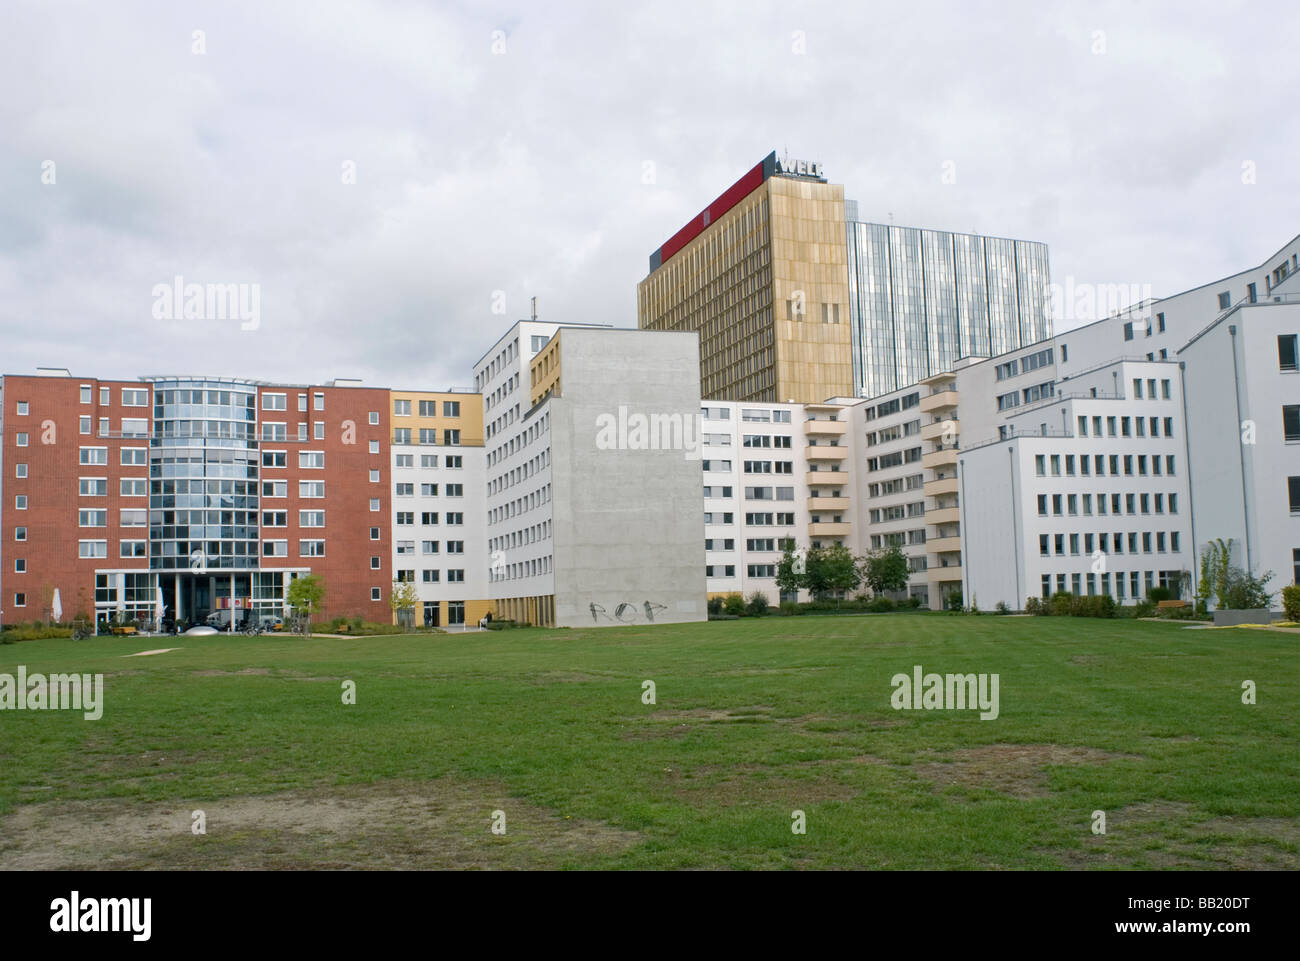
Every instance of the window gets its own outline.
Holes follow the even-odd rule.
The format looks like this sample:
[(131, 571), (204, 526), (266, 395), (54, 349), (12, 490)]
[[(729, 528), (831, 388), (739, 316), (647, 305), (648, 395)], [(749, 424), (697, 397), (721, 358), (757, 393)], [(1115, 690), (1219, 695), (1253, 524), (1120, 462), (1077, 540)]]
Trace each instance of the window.
[(287, 466), (287, 453), (284, 451), (272, 451), (264, 450), (262, 453), (262, 467), (267, 468), (283, 468)]
[(78, 521), (79, 527), (107, 527), (107, 510), (99, 509), (83, 509), (78, 512)]
[[(421, 468), (438, 468), (438, 455), (432, 455), (424, 454), (420, 456), (420, 464)], [(447, 462), (447, 466), (452, 466), (451, 462), (452, 458), (448, 455)], [(455, 466), (459, 466), (458, 462)]]
[(440, 583), (440, 570), (436, 569), (422, 569), (422, 579), (424, 583)]
[(288, 557), (288, 540), (264, 540), (262, 554), (266, 557)]
[(27, 541), (27, 527), (15, 527), (14, 536), (15, 541)]
[(283, 498), (287, 497), (287, 481), (264, 481), (262, 484), (262, 496), (265, 498)]
[(286, 425), (283, 423), (274, 423), (264, 422), (261, 426), (261, 441), (277, 441), (282, 442), (287, 439)]
[(443, 406), (443, 415), (447, 417), (460, 417), (460, 401), (444, 401)]
[(80, 385), (80, 402), (83, 404), (88, 404), (92, 403), (92, 389), (90, 385)]
[(450, 583), (459, 583), (464, 582), (464, 569), (447, 569), (447, 581)]
[(1130, 341), (1134, 339), (1133, 324), (1131, 321), (1125, 323), (1123, 327), (1123, 339), (1126, 341)]
[(120, 452), (120, 464), (123, 466), (147, 466), (148, 462), (147, 448), (122, 448)]
[(1283, 414), (1284, 436), (1286, 442), (1300, 442), (1300, 405), (1285, 405), (1282, 409)]
[(437, 442), (436, 437), (437, 433), (435, 429), (425, 428), (420, 428), (418, 434), (420, 445), (436, 445)]
[(25, 432), (18, 432), (16, 435), (16, 447), (25, 447), (29, 446), (29, 435)]
[(323, 411), (325, 402), (325, 394), (318, 392), (313, 394), (314, 408), (317, 411)]
[(88, 435), (92, 433), (92, 418), (88, 415), (83, 415), (79, 417), (79, 434)]
[(1218, 302), (1220, 310), (1225, 310), (1229, 308), (1231, 304), (1230, 296), (1230, 292), (1225, 291), (1218, 294)]
[(28, 478), (28, 464), (24, 463), (17, 463), (15, 466), (15, 478)]
[(83, 540), (79, 542), (79, 557), (84, 559), (95, 558), (107, 558), (107, 541), (101, 540), (95, 541), (87, 540)]
[(323, 469), (325, 465), (324, 460), (325, 456), (323, 451), (300, 451), (298, 457), (300, 469)]
[(99, 387), (99, 402), (100, 406), (108, 407), (111, 403), (111, 392), (109, 387)]
[(313, 438), (316, 440), (324, 440), (325, 436), (325, 423), (322, 421), (315, 421), (313, 427)]
[(281, 393), (267, 393), (265, 391), (262, 395), (262, 410), (267, 411), (287, 411), (287, 394)]
[(437, 525), (439, 522), (439, 512), (421, 512), (421, 525), (428, 526)]
[(448, 429), (444, 431), (444, 445), (449, 446), (460, 446), (460, 429)]
[(399, 445), (411, 445), (411, 440), (412, 432), (411, 428), (394, 428), (393, 435), (393, 443)]
[(299, 527), (306, 528), (323, 528), (325, 525), (325, 511), (299, 510)]
[(380, 528), (376, 527), (370, 527), (370, 540), (376, 541), (381, 539), (381, 535)]
[(370, 411), (368, 415), (368, 423), (372, 426), (376, 426), (380, 424), (379, 411)]
[(381, 588), (377, 587), (371, 587), (371, 600), (377, 602), (381, 600)]
[(271, 528), (287, 526), (287, 511), (264, 511), (262, 514), (262, 526)]
[(414, 496), (414, 483), (400, 482), (395, 484), (395, 496)]
[(380, 471), (377, 469), (371, 469), (368, 476), (371, 483), (380, 483)]
[(17, 558), (14, 562), (14, 569), (15, 573), (26, 573), (26, 559), (22, 558)]
[(445, 487), (446, 496), (453, 497), (458, 497), (463, 496), (463, 485), (458, 483), (448, 483)]
[(1292, 514), (1300, 513), (1300, 476), (1292, 476), (1288, 478), (1289, 508)]
[(307, 403), (307, 395), (304, 393), (298, 393), (298, 403), (297, 408), (299, 412), (306, 412), (308, 408)]
[(17, 401), (16, 414), (19, 416), (27, 416), (29, 413), (29, 402), (23, 401)]
[(123, 540), (119, 542), (120, 544), (120, 558), (142, 558), (147, 557), (147, 548), (148, 542), (143, 540)]
[(299, 557), (320, 557), (325, 555), (325, 540), (299, 540)]
[(411, 400), (395, 399), (393, 403), (394, 408), (393, 412), (395, 416), (411, 416)]
[(130, 389), (124, 388), (121, 393), (122, 399), (122, 406), (129, 407), (149, 407), (149, 391), (146, 389)]
[(120, 509), (120, 527), (143, 527), (147, 526), (147, 510), (143, 509)]
[(299, 481), (299, 498), (323, 498), (325, 495), (325, 481)]
[(381, 502), (379, 498), (371, 498), (369, 501), (369, 508), (371, 512), (377, 512), (381, 510)]
[(1278, 336), (1279, 369), (1285, 371), (1297, 371), (1297, 334)]
[[(463, 455), (447, 455), (445, 462), (445, 466), (449, 469), (460, 469), (463, 465)], [(436, 466), (436, 457), (428, 458), (434, 462), (426, 466)]]
[(395, 521), (398, 526), (410, 526), (414, 524), (414, 512), (397, 512), (395, 516)]
[(457, 526), (463, 525), (463, 513), (459, 512), (448, 512), (445, 516), (447, 525)]

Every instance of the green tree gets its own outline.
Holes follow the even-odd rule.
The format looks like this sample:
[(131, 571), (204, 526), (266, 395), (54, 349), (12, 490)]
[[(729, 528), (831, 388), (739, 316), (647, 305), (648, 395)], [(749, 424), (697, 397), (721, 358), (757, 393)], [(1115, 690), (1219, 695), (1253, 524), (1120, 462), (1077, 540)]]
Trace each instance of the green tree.
[(409, 631), (414, 629), (414, 612), (420, 601), (418, 590), (413, 582), (407, 581), (394, 580), (392, 590), (390, 594), (389, 605), (396, 615), (397, 622)]
[(855, 589), (861, 582), (861, 576), (855, 559), (846, 546), (837, 543), (824, 547), (811, 547), (805, 552), (805, 584), (816, 599), (832, 594), (839, 596)]
[(775, 582), (778, 590), (782, 596), (788, 593), (795, 593), (801, 588), (805, 587), (804, 559), (800, 556), (792, 543), (787, 543), (781, 559), (778, 564)]
[(325, 585), (316, 574), (309, 574), (292, 580), (289, 587), (286, 598), (287, 603), (302, 616), (302, 635), (309, 636), (312, 615), (319, 611), (325, 592)]
[(871, 589), (874, 594), (880, 595), (890, 591), (900, 591), (906, 589), (911, 572), (908, 559), (899, 545), (890, 546), (870, 552), (859, 559), (859, 567), (862, 579)]

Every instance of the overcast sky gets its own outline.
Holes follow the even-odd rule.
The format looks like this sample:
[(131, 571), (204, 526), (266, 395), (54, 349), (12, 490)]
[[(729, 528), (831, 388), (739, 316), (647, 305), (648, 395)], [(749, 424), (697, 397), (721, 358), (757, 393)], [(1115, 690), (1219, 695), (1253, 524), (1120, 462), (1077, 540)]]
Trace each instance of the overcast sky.
[[(1270, 29), (1274, 8), (1259, 2), (972, 3), (619, 3), (492, 4), (346, 0), (181, 2), (3, 0), (0, 24), (0, 373), (27, 373), (40, 364), (108, 378), (176, 372), (317, 383), (350, 375), (384, 387), (470, 386), (470, 366), (536, 295), (542, 320), (635, 325), (635, 290), (653, 250), (770, 150), (820, 162), (867, 219), (1046, 241), (1055, 283), (1139, 284), (1162, 296), (1259, 263), (1300, 231), (1300, 63), (1291, 29)], [(160, 317), (156, 285), (184, 282), (258, 285), (260, 316), (255, 330), (235, 319)]]

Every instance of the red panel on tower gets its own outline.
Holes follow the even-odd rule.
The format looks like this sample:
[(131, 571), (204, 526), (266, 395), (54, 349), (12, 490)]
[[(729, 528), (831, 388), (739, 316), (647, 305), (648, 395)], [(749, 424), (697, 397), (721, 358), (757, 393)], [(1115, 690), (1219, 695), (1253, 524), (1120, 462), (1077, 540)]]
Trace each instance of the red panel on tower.
[(673, 256), (764, 182), (772, 167), (769, 157), (761, 161), (716, 199), (689, 223), (677, 232), (650, 257), (650, 268), (652, 272)]

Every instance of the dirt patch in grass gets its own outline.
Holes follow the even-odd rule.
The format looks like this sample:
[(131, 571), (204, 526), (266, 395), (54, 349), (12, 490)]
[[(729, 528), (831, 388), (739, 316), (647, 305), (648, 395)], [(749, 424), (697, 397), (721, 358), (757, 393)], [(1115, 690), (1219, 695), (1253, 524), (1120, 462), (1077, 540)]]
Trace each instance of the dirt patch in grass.
[[(739, 766), (720, 776), (684, 777), (674, 769), (666, 769), (663, 776), (670, 784), (674, 795), (696, 807), (727, 807), (778, 804), (789, 804), (790, 811), (812, 803), (836, 800), (849, 800), (857, 795), (858, 789), (841, 782), (827, 772), (809, 770), (821, 766), (812, 762), (808, 765), (792, 765), (784, 769), (769, 768), (750, 765)], [(790, 772), (795, 768), (803, 768), (810, 773), (792, 776)]]
[(913, 765), (913, 771), (923, 779), (934, 782), (937, 787), (957, 786), (995, 790), (1019, 798), (1033, 798), (1050, 796), (1048, 766), (1097, 764), (1133, 755), (1122, 755), (1085, 747), (1050, 744), (996, 744), (956, 751), (941, 756), (950, 760), (927, 761)]
[(213, 670), (202, 670), (190, 672), (192, 676), (211, 677), (254, 676), (266, 676), (272, 673), (270, 669), (257, 667), (250, 667), (235, 671)]
[[(28, 804), (0, 821), (0, 870), (196, 868), (226, 870), (323, 868), (330, 869), (442, 869), (543, 868), (588, 863), (595, 857), (619, 854), (638, 842), (640, 835), (602, 823), (569, 818), (509, 796), (502, 783), (444, 778), (425, 783), (387, 782), (178, 803), (126, 804), (119, 800)], [(192, 811), (206, 812), (206, 835), (192, 834)], [(506, 834), (492, 834), (492, 811), (505, 811)]]
[(660, 710), (646, 716), (650, 721), (676, 724), (696, 722), (708, 723), (751, 722), (758, 720), (771, 721), (770, 713), (773, 707), (761, 705), (723, 709), (700, 708), (687, 710)]

